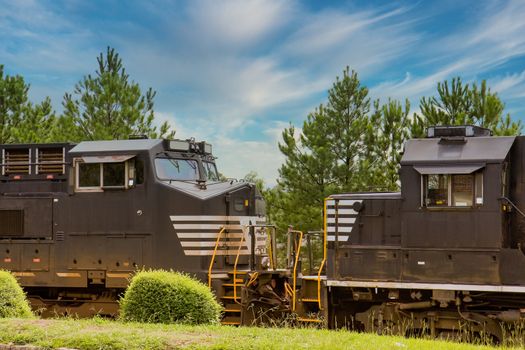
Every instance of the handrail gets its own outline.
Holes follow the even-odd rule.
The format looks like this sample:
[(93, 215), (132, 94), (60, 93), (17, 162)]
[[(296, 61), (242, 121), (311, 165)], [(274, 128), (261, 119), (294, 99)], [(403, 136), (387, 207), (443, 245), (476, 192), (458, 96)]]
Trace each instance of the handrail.
[(303, 236), (303, 232), (301, 231), (293, 230), (289, 230), (288, 233), (294, 233), (299, 234), (299, 238), (295, 253), (295, 259), (293, 269), (293, 296), (292, 311), (295, 311), (296, 307), (296, 295), (297, 273), (297, 269), (302, 241)]
[(241, 236), (241, 241), (240, 241), (235, 260), (234, 264), (233, 277), (233, 279), (234, 299), (235, 303), (240, 304), (237, 299), (237, 266), (240, 254), (241, 249), (244, 241), (244, 232)]
[(322, 271), (327, 259), (327, 202), (328, 198), (325, 198), (324, 200), (323, 227), (324, 225), (323, 240), (323, 259), (321, 263), (319, 268), (317, 278), (318, 288), (318, 300), (319, 310), (323, 310), (322, 308), (321, 293), (321, 275)]
[(222, 235), (225, 230), (225, 227), (221, 227), (217, 237), (214, 249), (210, 263), (208, 271), (208, 285), (210, 289), (211, 287), (211, 276), (212, 270), (216, 255), (220, 240)]
[(246, 287), (249, 287), (257, 280), (258, 276), (259, 273), (256, 270), (251, 276), (249, 280), (246, 284)]
[(287, 295), (293, 296), (293, 290), (289, 283), (285, 282), (284, 284), (286, 296)]

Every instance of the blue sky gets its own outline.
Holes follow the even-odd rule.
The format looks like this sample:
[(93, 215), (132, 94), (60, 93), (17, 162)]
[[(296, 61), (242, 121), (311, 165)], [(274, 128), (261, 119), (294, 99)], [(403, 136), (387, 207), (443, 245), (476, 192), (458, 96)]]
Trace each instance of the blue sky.
[(145, 89), (151, 87), (157, 91), (156, 110), (158, 120), (169, 120), (177, 130), (177, 137), (203, 139), (213, 142), (220, 170), (229, 177), (241, 177), (254, 169), (270, 184), (274, 184), (282, 158), (277, 147), (282, 129), (291, 123), (299, 128), (309, 112), (326, 99), (326, 90), (347, 65), (358, 72), (363, 84), (369, 87), (372, 98), (409, 98), (414, 112), (421, 97), (435, 94), (436, 83), (458, 75), (468, 82), (486, 79), (493, 90), (498, 92), (514, 119), (524, 119), (525, 112), (525, 1), (303, 1), (240, 0), (236, 1), (205, 0), (185, 1), (0, 1), (0, 61), (8, 74), (21, 74), (31, 85), (30, 96), (35, 103), (50, 95), (56, 110), (60, 113), (63, 94), (71, 91), (82, 76), (95, 72), (97, 55), (109, 45), (117, 49), (130, 76)]

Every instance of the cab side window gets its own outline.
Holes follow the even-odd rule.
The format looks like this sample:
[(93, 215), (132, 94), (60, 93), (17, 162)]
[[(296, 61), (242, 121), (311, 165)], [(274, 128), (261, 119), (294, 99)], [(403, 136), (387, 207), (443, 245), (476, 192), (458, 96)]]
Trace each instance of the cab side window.
[(78, 181), (78, 188), (97, 188), (101, 186), (100, 177), (100, 164), (78, 163), (78, 173), (77, 177)]
[(125, 187), (126, 183), (126, 167), (125, 163), (102, 163), (103, 183), (103, 187)]
[(131, 160), (116, 162), (108, 162), (107, 160), (103, 162), (85, 162), (81, 158), (75, 160), (76, 176), (76, 185), (75, 187), (77, 192), (100, 192), (105, 190), (118, 189), (126, 189), (135, 186), (135, 170), (134, 165), (135, 160)]
[(433, 174), (423, 175), (423, 201), (422, 205), (426, 207), (453, 207), (458, 208), (479, 206), (483, 204), (483, 177), (482, 172), (477, 172), (473, 174)]

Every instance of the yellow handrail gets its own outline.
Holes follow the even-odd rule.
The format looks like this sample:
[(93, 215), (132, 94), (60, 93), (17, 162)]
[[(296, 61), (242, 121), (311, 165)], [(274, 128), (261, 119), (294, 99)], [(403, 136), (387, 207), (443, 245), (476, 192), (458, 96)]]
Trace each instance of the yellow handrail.
[(234, 301), (239, 304), (240, 304), (237, 299), (237, 266), (243, 242), (244, 242), (244, 232), (241, 236), (241, 240), (238, 248), (236, 258), (234, 263), (233, 278), (234, 297)]
[(328, 198), (325, 198), (324, 200), (323, 227), (324, 225), (323, 236), (323, 259), (320, 265), (317, 278), (318, 288), (318, 300), (319, 310), (324, 310), (322, 309), (321, 294), (321, 275), (322, 271), (327, 259), (327, 202)]
[(208, 285), (210, 289), (211, 287), (211, 282), (212, 270), (216, 255), (219, 244), (222, 234), (225, 230), (224, 226), (223, 228), (222, 226), (217, 237), (214, 249), (210, 263), (208, 271)]
[(257, 280), (258, 276), (258, 272), (254, 272), (251, 276), (249, 280), (246, 284), (246, 287), (249, 287)]
[(289, 233), (297, 233), (299, 234), (299, 238), (298, 243), (296, 247), (296, 253), (293, 270), (293, 296), (292, 311), (295, 311), (296, 307), (296, 295), (297, 273), (297, 269), (299, 258), (302, 241), (303, 236), (303, 232), (302, 231), (290, 230)]
[(293, 290), (289, 283), (285, 282), (284, 284), (286, 295), (294, 296), (293, 295)]
[(270, 236), (269, 250), (270, 266), (272, 270), (274, 270), (276, 269), (275, 264), (273, 260), (273, 248), (272, 250), (273, 242), (273, 236), (272, 232), (274, 232), (274, 231), (270, 229), (270, 233), (269, 238)]

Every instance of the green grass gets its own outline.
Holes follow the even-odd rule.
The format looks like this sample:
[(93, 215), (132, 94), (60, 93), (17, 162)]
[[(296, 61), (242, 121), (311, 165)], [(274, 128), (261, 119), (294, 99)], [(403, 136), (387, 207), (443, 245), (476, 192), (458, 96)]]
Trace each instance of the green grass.
[(336, 331), (309, 329), (273, 328), (256, 328), (246, 327), (236, 328), (224, 326), (202, 326), (126, 323), (97, 318), (86, 320), (62, 319), (0, 319), (0, 344), (29, 344), (47, 348), (57, 348), (62, 347), (82, 349), (176, 349), (180, 348), (199, 349), (364, 349), (420, 349), (424, 350), (457, 349), (463, 350), (478, 349), (492, 349), (489, 347), (449, 342), (355, 333), (346, 331)]

